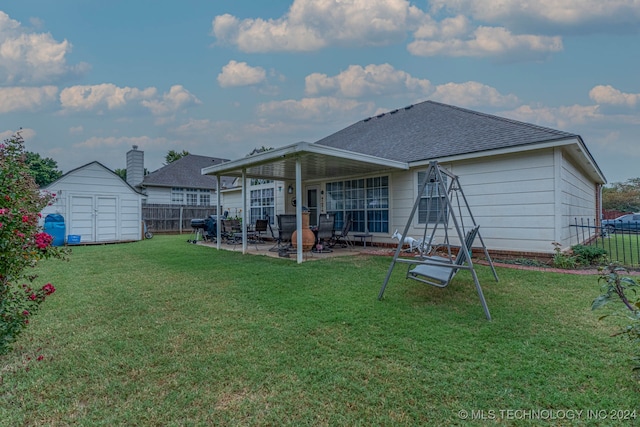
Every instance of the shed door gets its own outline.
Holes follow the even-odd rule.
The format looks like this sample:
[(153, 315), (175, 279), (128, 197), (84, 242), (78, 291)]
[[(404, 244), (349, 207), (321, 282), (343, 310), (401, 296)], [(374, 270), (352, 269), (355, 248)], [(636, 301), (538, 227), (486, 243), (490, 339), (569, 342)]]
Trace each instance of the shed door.
[(101, 242), (118, 240), (117, 196), (96, 196), (72, 195), (70, 199), (70, 220), (68, 226), (69, 230), (68, 234), (81, 235), (81, 242)]
[(96, 196), (96, 222), (95, 226), (96, 234), (96, 241), (102, 242), (105, 241), (116, 241), (118, 236), (117, 215), (117, 201), (116, 197)]

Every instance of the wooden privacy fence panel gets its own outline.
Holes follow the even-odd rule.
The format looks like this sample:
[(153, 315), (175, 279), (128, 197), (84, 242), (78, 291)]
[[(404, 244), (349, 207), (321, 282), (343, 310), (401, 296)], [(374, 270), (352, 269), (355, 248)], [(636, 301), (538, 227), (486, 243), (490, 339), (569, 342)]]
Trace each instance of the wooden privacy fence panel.
[(179, 233), (192, 231), (191, 224), (191, 219), (203, 219), (216, 214), (216, 206), (185, 206), (157, 204), (147, 204), (142, 206), (142, 218), (146, 223), (148, 229), (155, 233)]

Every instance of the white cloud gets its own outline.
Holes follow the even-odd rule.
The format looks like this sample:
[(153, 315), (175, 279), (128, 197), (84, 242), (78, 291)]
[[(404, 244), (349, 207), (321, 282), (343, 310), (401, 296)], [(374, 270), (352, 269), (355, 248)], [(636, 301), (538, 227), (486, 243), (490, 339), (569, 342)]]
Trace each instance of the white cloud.
[(357, 101), (331, 97), (320, 97), (318, 98), (304, 98), (300, 100), (293, 100), (273, 101), (259, 105), (257, 111), (260, 116), (274, 118), (282, 118), (289, 121), (330, 122), (338, 119), (343, 120), (345, 115), (354, 115), (360, 117), (364, 116), (374, 110), (374, 103), (362, 103)]
[(437, 86), (431, 97), (434, 100), (453, 105), (468, 107), (487, 105), (497, 107), (512, 106), (518, 103), (518, 97), (512, 94), (504, 95), (500, 94), (498, 90), (494, 88), (477, 82), (470, 81), (463, 83), (449, 83)]
[(70, 74), (80, 74), (86, 72), (89, 68), (88, 64), (83, 63), (73, 66), (67, 64), (66, 56), (71, 52), (72, 46), (67, 40), (60, 42), (56, 41), (50, 33), (37, 33), (29, 32), (21, 26), (19, 22), (12, 19), (5, 13), (0, 10), (0, 81), (9, 84), (28, 84), (49, 83), (60, 79)]
[(139, 146), (142, 150), (151, 148), (165, 142), (164, 138), (155, 139), (147, 136), (142, 136), (140, 137), (93, 137), (81, 142), (73, 144), (73, 147), (81, 149), (84, 148), (96, 149), (103, 148), (122, 148), (122, 153), (124, 153), (127, 149), (133, 145)]
[(168, 93), (163, 94), (162, 99), (144, 100), (142, 101), (142, 105), (150, 109), (155, 116), (172, 114), (183, 108), (194, 105), (201, 104), (201, 101), (196, 96), (192, 94), (181, 85), (173, 85)]
[(364, 67), (357, 65), (351, 65), (344, 71), (334, 77), (330, 77), (325, 74), (315, 73), (305, 77), (305, 91), (307, 95), (317, 95), (325, 93), (329, 93), (351, 98), (355, 98), (373, 95), (391, 95), (411, 93), (426, 94), (431, 90), (431, 83), (425, 79), (418, 79), (403, 71), (397, 70), (390, 64), (371, 64)]
[(35, 111), (47, 104), (55, 102), (58, 89), (56, 86), (44, 86), (42, 87), (20, 87), (0, 88), (0, 113), (5, 113), (17, 111)]
[(474, 30), (465, 38), (454, 38), (444, 37), (444, 34), (458, 34), (466, 29), (466, 25), (455, 27), (434, 29), (428, 32), (423, 28), (417, 34), (425, 33), (435, 35), (435, 39), (417, 39), (408, 45), (407, 49), (411, 53), (418, 56), (433, 56), (437, 55), (454, 56), (487, 57), (505, 57), (509, 56), (535, 58), (543, 57), (551, 53), (561, 51), (563, 47), (562, 39), (557, 36), (552, 37), (527, 34), (514, 34), (505, 28), (499, 27), (479, 27)]
[(634, 107), (640, 100), (640, 94), (625, 93), (609, 85), (598, 85), (591, 89), (589, 93), (589, 97), (596, 102), (600, 104), (623, 105)]
[(229, 87), (245, 86), (259, 84), (266, 80), (266, 71), (260, 67), (251, 67), (245, 62), (239, 62), (232, 60), (222, 68), (222, 72), (218, 75), (217, 80), (220, 86), (224, 88)]
[(571, 127), (577, 125), (602, 120), (604, 116), (600, 113), (597, 105), (589, 106), (578, 105), (576, 104), (571, 106), (549, 107), (534, 107), (527, 105), (521, 106), (514, 110), (502, 113), (505, 116), (518, 120), (543, 126), (547, 126), (563, 130), (567, 130)]
[(478, 20), (490, 23), (497, 23), (508, 26), (513, 29), (518, 28), (553, 27), (553, 31), (566, 31), (572, 27), (578, 27), (585, 31), (590, 31), (607, 26), (615, 32), (618, 25), (633, 25), (637, 28), (637, 23), (640, 18), (640, 6), (637, 0), (512, 0), (508, 1), (500, 0), (432, 0), (431, 5), (434, 12), (446, 10), (455, 13), (464, 13)]
[(60, 95), (60, 101), (63, 108), (67, 110), (93, 110), (100, 109), (105, 107), (110, 110), (121, 108), (130, 103), (153, 98), (156, 94), (156, 88), (149, 88), (142, 90), (135, 88), (125, 87), (121, 88), (114, 85), (105, 83), (98, 85), (84, 85), (74, 86), (63, 89)]
[(220, 42), (235, 45), (243, 52), (297, 51), (308, 51), (317, 50), (330, 45), (348, 45), (352, 46), (373, 45), (386, 45), (403, 40), (409, 27), (414, 27), (424, 14), (406, 0), (294, 0), (287, 14), (279, 19), (250, 19), (240, 20), (228, 14), (216, 16), (212, 23), (212, 32)]

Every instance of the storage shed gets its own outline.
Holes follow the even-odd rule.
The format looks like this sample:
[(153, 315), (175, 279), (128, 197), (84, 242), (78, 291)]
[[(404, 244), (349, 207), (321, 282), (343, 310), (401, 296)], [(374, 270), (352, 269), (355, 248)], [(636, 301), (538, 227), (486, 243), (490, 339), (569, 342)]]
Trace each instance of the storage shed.
[(58, 214), (64, 217), (67, 235), (80, 236), (80, 243), (104, 243), (134, 241), (141, 240), (143, 233), (141, 210), (142, 199), (143, 195), (139, 193), (112, 171), (97, 161), (95, 161), (70, 171), (43, 189), (55, 195), (55, 201), (41, 212), (44, 219), (48, 214)]

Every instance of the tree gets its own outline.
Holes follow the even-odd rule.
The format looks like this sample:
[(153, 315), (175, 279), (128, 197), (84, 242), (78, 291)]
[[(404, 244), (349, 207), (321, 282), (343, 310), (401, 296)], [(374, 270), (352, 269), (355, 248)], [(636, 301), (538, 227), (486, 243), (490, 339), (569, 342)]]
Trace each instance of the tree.
[(604, 187), (602, 192), (603, 202), (603, 209), (608, 210), (616, 210), (626, 212), (635, 212), (640, 211), (640, 178), (632, 178), (623, 183), (612, 183), (610, 187)]
[(174, 150), (169, 150), (166, 156), (165, 157), (165, 165), (173, 162), (185, 156), (190, 154), (188, 151), (184, 150), (181, 153)]
[(39, 187), (43, 187), (60, 178), (64, 173), (58, 170), (57, 162), (51, 158), (42, 158), (39, 153), (29, 152), (25, 152), (25, 163), (29, 169), (31, 174), (34, 178), (36, 183)]
[(119, 168), (114, 170), (114, 173), (118, 175), (122, 180), (126, 181), (127, 172), (126, 169)]

